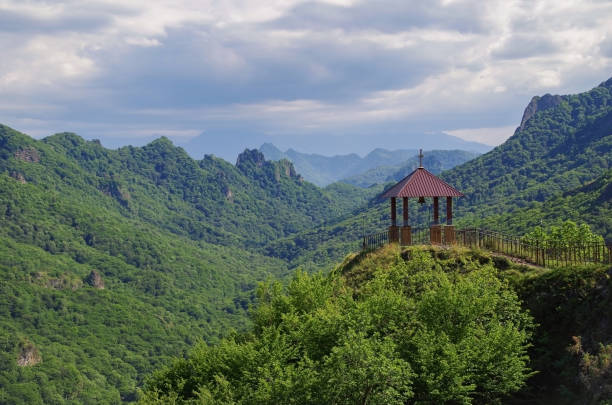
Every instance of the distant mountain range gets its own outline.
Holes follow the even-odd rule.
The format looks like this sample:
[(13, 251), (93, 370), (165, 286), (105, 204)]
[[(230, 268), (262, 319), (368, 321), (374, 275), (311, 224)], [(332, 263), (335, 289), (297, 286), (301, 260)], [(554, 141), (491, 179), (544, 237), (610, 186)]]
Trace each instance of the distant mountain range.
[(256, 148), (260, 145), (269, 143), (275, 145), (281, 149), (293, 149), (306, 154), (314, 154), (328, 156), (358, 154), (363, 156), (374, 150), (381, 148), (387, 150), (417, 150), (421, 148), (425, 150), (447, 150), (456, 149), (484, 153), (492, 149), (492, 146), (474, 142), (466, 141), (460, 138), (443, 133), (409, 133), (405, 129), (397, 128), (377, 129), (363, 128), (361, 132), (341, 134), (313, 133), (297, 135), (293, 134), (271, 135), (255, 131), (240, 134), (230, 130), (211, 130), (180, 144), (192, 158), (200, 159), (207, 154), (213, 154), (233, 163), (237, 155), (247, 148)]
[[(379, 166), (360, 174), (341, 179), (341, 181), (360, 187), (368, 187), (374, 184), (380, 184), (393, 181), (398, 181), (405, 177), (418, 167), (419, 163), (418, 156), (412, 156), (411, 158), (397, 165), (391, 166)], [(479, 153), (460, 150), (434, 150), (424, 152), (423, 165), (429, 171), (437, 175), (444, 171), (464, 163), (479, 156)]]
[(322, 187), (339, 180), (362, 173), (370, 169), (381, 166), (385, 166), (402, 163), (419, 153), (417, 149), (391, 151), (379, 148), (372, 151), (363, 158), (356, 154), (325, 156), (317, 154), (313, 154), (301, 153), (293, 149), (289, 149), (283, 152), (270, 143), (265, 143), (259, 149), (268, 160), (276, 160), (287, 159), (293, 163), (297, 171), (307, 180)]
[[(322, 187), (337, 181), (341, 181), (361, 187), (368, 187), (373, 184), (377, 184), (395, 180), (405, 176), (418, 165), (418, 149), (396, 150), (391, 151), (380, 148), (375, 149), (363, 157), (356, 154), (325, 156), (317, 154), (302, 153), (292, 149), (283, 152), (271, 143), (265, 143), (259, 149), (267, 159), (277, 161), (285, 158), (293, 163), (297, 172), (303, 176), (306, 180)], [(425, 151), (424, 164), (433, 172), (437, 174), (473, 158), (479, 155), (477, 152), (456, 151)]]

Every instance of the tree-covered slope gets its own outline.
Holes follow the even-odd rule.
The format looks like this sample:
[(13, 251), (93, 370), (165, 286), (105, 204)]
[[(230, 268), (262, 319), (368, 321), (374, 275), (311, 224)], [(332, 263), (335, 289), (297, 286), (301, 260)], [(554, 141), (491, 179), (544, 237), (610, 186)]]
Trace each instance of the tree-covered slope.
[(288, 162), (266, 162), (257, 151), (246, 151), (235, 166), (210, 156), (197, 162), (163, 138), (141, 148), (128, 147), (113, 151), (69, 133), (59, 134), (37, 141), (7, 127), (0, 127), (0, 340), (3, 352), (0, 367), (0, 403), (114, 403), (133, 400), (143, 376), (172, 356), (179, 355), (198, 339), (213, 342), (233, 329), (244, 329), (248, 323), (246, 314), (256, 283), (271, 276), (282, 277), (287, 273), (286, 263), (256, 253), (260, 244), (322, 222), (341, 209), (327, 193), (300, 179)]
[(608, 171), (593, 181), (583, 186), (563, 193), (543, 202), (532, 202), (526, 209), (515, 210), (510, 213), (491, 216), (486, 219), (486, 226), (496, 228), (504, 228), (516, 233), (543, 223), (556, 225), (563, 220), (570, 220), (584, 222), (590, 225), (595, 232), (601, 235), (607, 240), (612, 241), (612, 169)]
[(527, 352), (533, 325), (530, 317), (521, 307), (516, 293), (500, 278), (492, 261), (477, 252), (457, 256), (450, 252), (431, 252), (418, 248), (400, 252), (397, 246), (389, 246), (374, 253), (351, 257), (329, 275), (297, 273), (284, 291), (281, 283), (268, 283), (260, 287), (258, 307), (253, 314), (254, 327), (249, 333), (233, 336), (216, 345), (198, 344), (187, 359), (179, 359), (154, 375), (148, 382), (143, 404), (156, 403), (319, 404), (494, 403), (523, 387), (530, 374)]
[[(129, 220), (93, 201), (83, 202), (80, 195), (71, 196), (31, 184), (23, 184), (5, 174), (0, 174), (1, 195), (0, 200), (0, 313), (4, 358), (0, 375), (2, 391), (0, 397), (8, 403), (62, 403), (61, 398), (71, 398), (78, 403), (117, 403), (121, 399), (135, 398), (135, 387), (146, 372), (169, 356), (178, 354), (197, 339), (215, 340), (230, 328), (243, 328), (252, 289), (257, 281), (267, 278), (270, 274), (283, 275), (284, 264), (239, 249), (216, 246), (187, 239), (135, 220)], [(42, 358), (42, 364), (22, 367), (17, 364), (25, 343), (33, 343)], [(104, 290), (87, 285), (97, 272), (102, 281)]]
[(444, 179), (467, 195), (459, 205), (459, 216), (464, 216), (467, 222), (476, 222), (489, 215), (511, 212), (524, 208), (532, 201), (545, 201), (590, 182), (612, 167), (612, 78), (589, 91), (577, 95), (535, 97), (526, 109), (520, 126), (512, 137), (494, 150), (443, 174)]

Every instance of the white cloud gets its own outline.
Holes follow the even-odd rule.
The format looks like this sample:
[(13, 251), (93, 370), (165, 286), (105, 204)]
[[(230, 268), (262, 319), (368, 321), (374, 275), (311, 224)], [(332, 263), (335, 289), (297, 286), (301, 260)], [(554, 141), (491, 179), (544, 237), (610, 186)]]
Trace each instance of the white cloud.
[(16, 122), (38, 132), (47, 122), (50, 129), (69, 129), (134, 136), (147, 133), (192, 134), (211, 126), (234, 127), (238, 130), (255, 126), (274, 132), (281, 129), (307, 133), (311, 128), (333, 129), (400, 122), (410, 127), (439, 131), (449, 128), (474, 128), (448, 131), (474, 140), (501, 141), (501, 130), (517, 124), (524, 106), (533, 94), (576, 92), (608, 78), (612, 69), (612, 3), (599, 1), (545, 0), (471, 0), (419, 2), (387, 0), (375, 5), (371, 2), (347, 0), (308, 1), (302, 0), (273, 0), (265, 2), (242, 0), (150, 0), (42, 1), (0, 0), (0, 44), (4, 53), (0, 68), (0, 90), (15, 103), (0, 106), (0, 122)]

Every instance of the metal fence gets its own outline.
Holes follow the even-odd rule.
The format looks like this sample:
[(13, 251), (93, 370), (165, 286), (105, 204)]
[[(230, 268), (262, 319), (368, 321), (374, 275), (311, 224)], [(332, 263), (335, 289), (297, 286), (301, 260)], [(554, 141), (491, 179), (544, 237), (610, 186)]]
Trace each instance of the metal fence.
[[(481, 248), (523, 260), (529, 263), (544, 266), (564, 266), (593, 263), (612, 264), (612, 245), (600, 243), (564, 244), (544, 243), (540, 241), (530, 241), (520, 237), (509, 235), (494, 231), (476, 228), (468, 228), (455, 230), (454, 244), (470, 247)], [(388, 230), (363, 237), (362, 250), (374, 250), (390, 242)], [(401, 246), (426, 244), (430, 244), (430, 228), (412, 228), (410, 243), (400, 240)], [(442, 245), (450, 245), (444, 239), (445, 233), (442, 229)]]
[(612, 264), (612, 245), (607, 245), (603, 243), (578, 243), (574, 244), (562, 243), (548, 243), (540, 241), (531, 241), (518, 237), (494, 231), (474, 228), (456, 230), (456, 243), (461, 245), (482, 248), (521, 259), (534, 264), (544, 266), (564, 266), (580, 264), (597, 263)]
[(367, 251), (373, 250), (377, 249), (382, 246), (389, 243), (389, 232), (390, 231), (386, 230), (381, 232), (373, 234), (367, 235), (363, 237), (362, 250)]

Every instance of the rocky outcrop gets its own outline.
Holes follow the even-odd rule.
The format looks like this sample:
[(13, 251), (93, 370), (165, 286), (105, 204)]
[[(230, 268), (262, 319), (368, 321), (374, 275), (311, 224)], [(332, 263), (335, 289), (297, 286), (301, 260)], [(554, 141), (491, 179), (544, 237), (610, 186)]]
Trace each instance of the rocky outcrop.
[(27, 182), (23, 174), (16, 172), (11, 172), (11, 177), (18, 181), (18, 182), (22, 184), (26, 184)]
[(281, 175), (284, 174), (284, 176), (290, 178), (294, 178), (299, 177), (293, 165), (288, 159), (283, 159), (275, 163), (275, 180), (280, 182)]
[(226, 188), (224, 191), (226, 199), (230, 202), (233, 202), (234, 200), (234, 195), (232, 191), (229, 187), (226, 187)]
[(103, 279), (99, 272), (97, 270), (93, 269), (87, 277), (86, 276), (85, 282), (89, 285), (97, 289), (103, 289), (105, 288)]
[(35, 345), (31, 342), (27, 340), (21, 344), (21, 349), (17, 361), (17, 365), (22, 367), (26, 367), (33, 366), (42, 362), (42, 357), (39, 352)]
[(31, 147), (27, 147), (14, 152), (14, 156), (18, 159), (25, 162), (38, 163), (40, 160), (40, 156), (38, 152), (35, 148)]
[(263, 153), (256, 149), (248, 150), (250, 149), (245, 149), (242, 153), (237, 156), (236, 166), (239, 167), (243, 166), (248, 163), (252, 163), (257, 167), (262, 167), (265, 161), (265, 158)]
[(545, 94), (545, 95), (541, 97), (537, 96), (533, 97), (531, 101), (525, 110), (521, 121), (520, 128), (521, 130), (524, 129), (526, 122), (538, 112), (546, 110), (555, 107), (563, 101), (563, 97), (558, 95)]
[(70, 290), (74, 291), (82, 287), (83, 283), (81, 279), (71, 276), (67, 274), (63, 274), (58, 277), (51, 277), (45, 272), (40, 271), (36, 273), (36, 274), (31, 281), (36, 284), (42, 286), (46, 288), (58, 290)]

